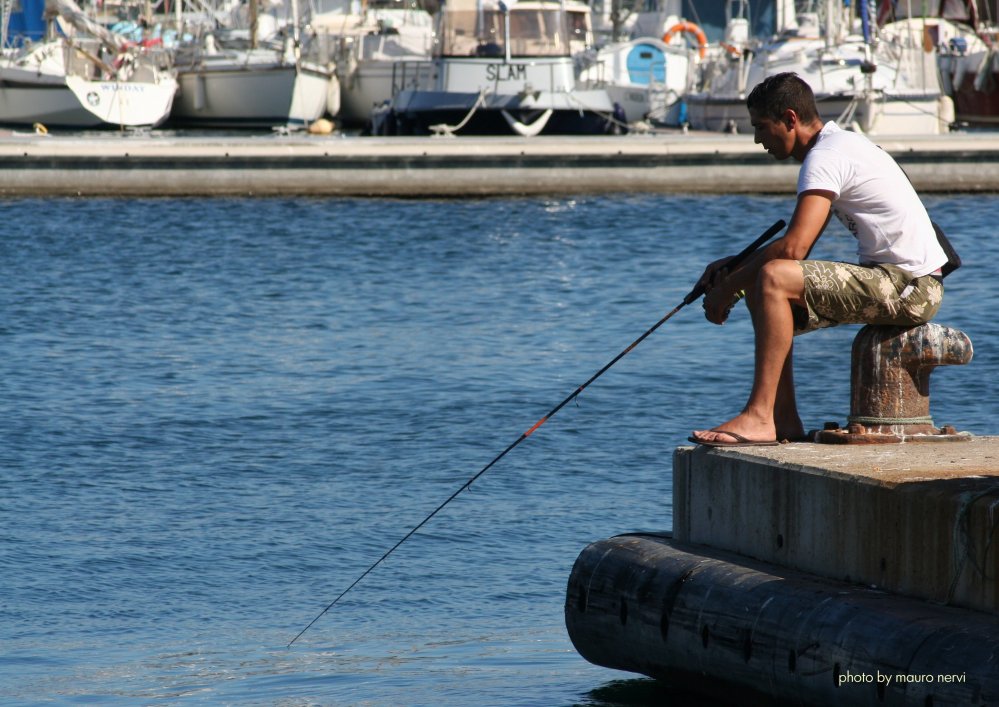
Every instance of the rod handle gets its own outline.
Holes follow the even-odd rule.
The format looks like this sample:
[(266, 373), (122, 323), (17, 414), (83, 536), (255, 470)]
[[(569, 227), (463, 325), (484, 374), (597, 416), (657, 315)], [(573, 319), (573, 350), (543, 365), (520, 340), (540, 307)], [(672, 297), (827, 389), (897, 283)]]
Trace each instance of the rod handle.
[[(729, 261), (725, 266), (730, 272), (741, 265), (744, 260), (785, 227), (786, 223), (783, 219), (779, 219), (759, 237)], [(705, 293), (706, 289), (705, 285), (696, 285), (684, 299), (682, 304), (686, 305), (691, 303), (700, 297)]]

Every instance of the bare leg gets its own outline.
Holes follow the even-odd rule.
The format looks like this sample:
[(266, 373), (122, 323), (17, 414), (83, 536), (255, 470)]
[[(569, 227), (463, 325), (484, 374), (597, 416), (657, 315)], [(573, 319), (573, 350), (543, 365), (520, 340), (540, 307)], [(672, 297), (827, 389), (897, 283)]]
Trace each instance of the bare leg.
[(777, 438), (779, 440), (793, 440), (802, 438), (805, 432), (804, 427), (797, 410), (793, 374), (793, 343), (785, 362), (778, 386), (774, 411), (774, 416)]
[(777, 419), (779, 419), (782, 433), (792, 432), (796, 437), (801, 427), (796, 408), (793, 386), (792, 359), (793, 319), (791, 304), (803, 302), (804, 280), (800, 264), (791, 260), (773, 260), (762, 268), (750, 301), (755, 334), (755, 368), (753, 388), (746, 406), (740, 414), (712, 430), (694, 431), (695, 440), (729, 442), (735, 441), (726, 431), (734, 432), (749, 440), (770, 441), (777, 439)]

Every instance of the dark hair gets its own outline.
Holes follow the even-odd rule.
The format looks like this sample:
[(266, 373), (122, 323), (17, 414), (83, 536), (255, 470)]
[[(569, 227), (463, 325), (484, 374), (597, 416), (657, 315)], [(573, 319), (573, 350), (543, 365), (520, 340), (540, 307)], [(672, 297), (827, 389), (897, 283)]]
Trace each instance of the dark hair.
[(818, 119), (818, 114), (814, 96), (811, 87), (793, 72), (786, 72), (767, 77), (753, 88), (747, 99), (748, 109), (763, 117), (778, 121), (787, 109), (793, 109), (801, 121), (808, 123)]

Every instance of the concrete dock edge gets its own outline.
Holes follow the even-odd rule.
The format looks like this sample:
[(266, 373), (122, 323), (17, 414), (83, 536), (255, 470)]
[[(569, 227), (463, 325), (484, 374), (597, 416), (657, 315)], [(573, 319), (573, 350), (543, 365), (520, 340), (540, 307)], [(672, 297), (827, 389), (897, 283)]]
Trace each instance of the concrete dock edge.
[(674, 533), (677, 540), (708, 546), (832, 579), (863, 584), (905, 595), (990, 612), (999, 612), (999, 545), (992, 542), (999, 518), (999, 437), (978, 437), (960, 442), (936, 442), (843, 447), (839, 445), (797, 444), (715, 452), (705, 448), (681, 447), (674, 452)]
[[(206, 195), (443, 197), (474, 195), (587, 194), (626, 192), (731, 194), (736, 193), (794, 193), (797, 164), (776, 162), (746, 135), (690, 134), (516, 138), (382, 138), (292, 135), (245, 137), (197, 137), (113, 134), (83, 137), (20, 135), (0, 135), (0, 196), (202, 196)], [(928, 137), (895, 137), (878, 140), (901, 164), (921, 192), (999, 192), (999, 134), (971, 133)]]
[(671, 534), (635, 533), (593, 543), (580, 552), (566, 589), (565, 618), (570, 638), (581, 655), (595, 664), (666, 680), (677, 687), (742, 704), (961, 706), (999, 705), (999, 549), (994, 542), (999, 525), (999, 438), (964, 435), (957, 441), (934, 441), (930, 434), (922, 441), (863, 445), (798, 443), (734, 448), (679, 447), (673, 454), (674, 529)]

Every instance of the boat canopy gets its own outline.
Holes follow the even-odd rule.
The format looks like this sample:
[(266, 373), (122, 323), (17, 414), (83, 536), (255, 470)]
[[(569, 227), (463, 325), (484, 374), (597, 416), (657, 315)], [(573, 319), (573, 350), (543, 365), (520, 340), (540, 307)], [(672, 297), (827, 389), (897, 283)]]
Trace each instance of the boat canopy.
[(521, 1), (473, 0), (448, 0), (440, 14), (437, 54), (447, 57), (531, 57), (570, 56), (570, 36), (565, 8), (560, 2), (528, 0)]

